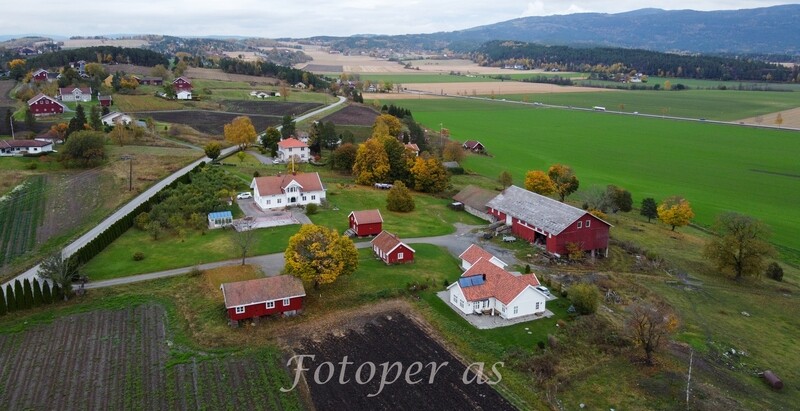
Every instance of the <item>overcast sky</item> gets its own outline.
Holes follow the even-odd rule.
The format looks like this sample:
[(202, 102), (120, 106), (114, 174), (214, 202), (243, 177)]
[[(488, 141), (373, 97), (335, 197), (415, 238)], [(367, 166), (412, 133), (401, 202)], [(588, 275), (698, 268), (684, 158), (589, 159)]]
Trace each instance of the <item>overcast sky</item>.
[(70, 0), (38, 0), (29, 3), (21, 2), (12, 7), (3, 7), (0, 19), (0, 34), (41, 34), (71, 36), (87, 36), (107, 34), (163, 34), (185, 36), (227, 35), (275, 38), (280, 37), (300, 38), (321, 35), (344, 36), (355, 34), (403, 34), (458, 30), (522, 17), (587, 12), (618, 13), (647, 7), (668, 9), (721, 10), (763, 7), (786, 3), (766, 0), (681, 0), (641, 2), (635, 1), (583, 0), (568, 1), (544, 0), (311, 0), (289, 1), (261, 0), (130, 0), (123, 1)]

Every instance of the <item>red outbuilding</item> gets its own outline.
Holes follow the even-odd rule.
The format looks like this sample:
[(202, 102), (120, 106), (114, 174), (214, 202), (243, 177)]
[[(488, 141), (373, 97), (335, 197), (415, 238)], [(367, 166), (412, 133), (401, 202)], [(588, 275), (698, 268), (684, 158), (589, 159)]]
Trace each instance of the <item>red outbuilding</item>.
[(378, 236), (371, 241), (372, 249), (377, 256), (387, 264), (408, 263), (413, 262), (415, 250), (410, 247), (401, 241), (397, 236), (386, 231), (382, 231)]
[(42, 69), (38, 69), (32, 73), (32, 78), (34, 82), (47, 82), (49, 79), (49, 74), (47, 70)]
[(36, 116), (59, 114), (63, 113), (66, 107), (58, 100), (41, 93), (26, 102), (27, 103), (32, 113)]
[(181, 76), (173, 80), (173, 85), (176, 92), (183, 90), (187, 90), (190, 91), (192, 90), (192, 86), (191, 81), (187, 78), (183, 76)]
[(113, 103), (112, 96), (110, 95), (98, 95), (98, 100), (102, 108), (103, 107), (110, 107)]
[(487, 203), (488, 213), (498, 221), (502, 221), (511, 227), (514, 235), (532, 243), (543, 245), (548, 252), (559, 256), (568, 254), (567, 245), (571, 243), (580, 246), (583, 251), (596, 255), (607, 256), (608, 248), (610, 224), (598, 218), (586, 211), (515, 186), (511, 186)]
[(370, 210), (352, 211), (349, 216), (349, 226), (351, 231), (357, 236), (370, 236), (379, 234), (382, 230), (382, 226), (383, 220), (379, 210), (376, 209)]
[(220, 286), (222, 291), (226, 309), (229, 318), (232, 323), (247, 319), (276, 314), (280, 314), (284, 316), (291, 316), (301, 313), (304, 305), (305, 291), (301, 280), (293, 276), (283, 275), (282, 276), (270, 277), (231, 283), (225, 283)]

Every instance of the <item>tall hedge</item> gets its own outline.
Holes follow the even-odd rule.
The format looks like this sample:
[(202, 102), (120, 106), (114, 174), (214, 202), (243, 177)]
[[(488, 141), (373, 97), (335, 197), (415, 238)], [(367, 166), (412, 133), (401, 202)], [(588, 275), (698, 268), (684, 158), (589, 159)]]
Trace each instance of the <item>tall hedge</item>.
[(44, 304), (51, 304), (53, 301), (53, 297), (52, 295), (50, 286), (48, 281), (44, 281), (44, 283), (42, 287), (42, 299)]
[(14, 287), (14, 293), (16, 301), (16, 309), (21, 310), (26, 308), (25, 304), (24, 291), (22, 284), (19, 280), (15, 280)]
[(16, 299), (11, 284), (8, 284), (6, 288), (5, 297), (6, 297), (7, 311), (10, 312), (16, 311), (17, 309)]
[(32, 283), (33, 291), (33, 306), (36, 307), (41, 306), (43, 303), (43, 298), (42, 291), (39, 280), (38, 279), (34, 278)]
[(0, 287), (0, 316), (5, 315), (7, 312), (7, 308), (5, 296)]
[(33, 292), (30, 280), (26, 277), (23, 282), (23, 289), (24, 297), (23, 295), (24, 306), (27, 310), (34, 306), (34, 301)]

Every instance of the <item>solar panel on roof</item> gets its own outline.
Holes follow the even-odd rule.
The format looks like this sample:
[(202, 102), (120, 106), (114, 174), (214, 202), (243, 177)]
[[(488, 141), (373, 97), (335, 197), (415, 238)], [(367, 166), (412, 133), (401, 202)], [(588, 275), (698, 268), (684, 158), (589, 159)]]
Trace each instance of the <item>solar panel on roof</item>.
[(463, 288), (481, 285), (485, 283), (483, 275), (474, 275), (476, 276), (464, 277), (459, 279), (459, 285)]

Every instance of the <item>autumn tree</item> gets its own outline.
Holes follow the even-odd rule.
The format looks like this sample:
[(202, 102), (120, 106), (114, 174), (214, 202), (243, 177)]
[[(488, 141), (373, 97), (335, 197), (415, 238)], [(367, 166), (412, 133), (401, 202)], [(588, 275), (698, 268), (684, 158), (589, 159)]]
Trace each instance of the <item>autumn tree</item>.
[(396, 117), (392, 115), (388, 114), (380, 114), (376, 119), (373, 125), (373, 136), (376, 130), (385, 126), (386, 131), (389, 136), (396, 138), (401, 135), (403, 129), (403, 125), (401, 121)]
[(167, 68), (163, 64), (159, 64), (151, 68), (150, 75), (154, 77), (161, 77), (164, 82), (171, 80), (171, 74)]
[(658, 219), (671, 226), (673, 232), (676, 227), (680, 227), (688, 225), (691, 220), (695, 215), (688, 201), (679, 196), (673, 196), (665, 199), (657, 208)]
[(84, 69), (87, 74), (92, 77), (99, 80), (108, 77), (104, 66), (98, 63), (89, 63), (85, 65)]
[(281, 85), (280, 89), (280, 93), (283, 100), (285, 102), (287, 101), (290, 93), (290, 89), (285, 83)]
[(593, 284), (583, 283), (579, 283), (570, 287), (568, 293), (570, 300), (578, 313), (583, 315), (595, 313), (599, 304), (599, 291), (597, 286)]
[(677, 329), (678, 323), (677, 319), (665, 305), (643, 302), (638, 302), (629, 307), (630, 316), (625, 323), (625, 328), (628, 334), (636, 345), (642, 348), (645, 354), (647, 365), (653, 365), (653, 353), (659, 349), (671, 333)]
[(274, 127), (268, 127), (265, 132), (261, 137), (260, 143), (264, 148), (270, 152), (270, 156), (274, 157), (277, 155), (278, 145), (282, 137), (281, 132)]
[(653, 198), (649, 197), (642, 200), (640, 214), (648, 218), (648, 222), (651, 222), (652, 219), (658, 217), (658, 213), (657, 204)]
[(255, 221), (250, 217), (239, 219), (234, 221), (233, 225), (234, 229), (233, 240), (235, 244), (241, 252), (242, 261), (241, 265), (245, 265), (246, 261), (246, 255), (252, 246), (255, 239)]
[(513, 184), (513, 178), (510, 172), (506, 171), (504, 171), (498, 176), (498, 181), (501, 185), (503, 189), (507, 188)]
[(736, 280), (741, 280), (744, 276), (759, 275), (764, 268), (766, 258), (775, 255), (775, 250), (768, 241), (769, 233), (768, 227), (760, 221), (752, 217), (731, 212), (718, 215), (713, 229), (717, 235), (711, 238), (705, 246), (703, 255), (710, 260), (720, 272), (734, 274)]
[(116, 124), (113, 128), (108, 134), (109, 138), (120, 146), (124, 146), (129, 141), (131, 137), (131, 133), (129, 129), (125, 125), (120, 122)]
[(441, 161), (436, 157), (425, 155), (421, 155), (416, 157), (414, 166), (410, 169), (414, 183), (414, 189), (421, 192), (430, 193), (437, 193), (445, 191), (450, 185), (449, 176)]
[(554, 184), (556, 189), (555, 192), (559, 195), (559, 199), (563, 202), (565, 198), (577, 190), (579, 186), (579, 182), (571, 167), (560, 164), (555, 164), (549, 168), (548, 175)]
[(387, 181), (390, 169), (388, 156), (382, 142), (376, 138), (371, 138), (358, 147), (355, 161), (353, 167), (353, 174), (355, 175), (357, 184), (367, 185), (371, 185), (377, 182), (383, 182)]
[(775, 118), (775, 124), (779, 127), (782, 125), (783, 121), (783, 119), (781, 113), (778, 113)]
[(628, 212), (632, 211), (633, 202), (631, 193), (629, 191), (614, 185), (608, 185), (606, 188), (606, 194), (609, 199), (612, 206), (613, 213), (617, 211)]
[(10, 77), (16, 80), (21, 80), (25, 76), (26, 72), (26, 61), (23, 59), (14, 59), (9, 62), (8, 66), (10, 73)]
[(525, 189), (541, 195), (548, 196), (554, 194), (556, 191), (556, 186), (549, 176), (542, 171), (538, 170), (531, 170), (526, 173), (525, 180)]
[(444, 161), (455, 161), (460, 163), (464, 159), (465, 155), (462, 145), (455, 141), (448, 141), (444, 147), (442, 152), (442, 156)]
[(245, 116), (240, 116), (235, 118), (232, 122), (224, 125), (224, 134), (226, 141), (227, 141), (238, 146), (240, 150), (246, 149), (248, 145), (253, 144), (257, 135), (254, 127), (249, 117)]
[(409, 182), (410, 173), (409, 154), (405, 147), (400, 141), (395, 138), (390, 137), (381, 138), (388, 159), (389, 167), (389, 171), (388, 180), (391, 181), (399, 180), (405, 182)]
[(92, 167), (98, 165), (107, 158), (105, 147), (105, 137), (102, 132), (90, 131), (79, 131), (71, 135), (61, 149), (60, 158), (68, 167)]
[(402, 181), (395, 181), (387, 196), (387, 209), (391, 211), (402, 212), (409, 212), (415, 210), (415, 204), (414, 199), (410, 191)]
[(346, 143), (335, 149), (331, 156), (331, 167), (335, 170), (351, 173), (353, 169), (353, 165), (355, 164), (358, 148), (354, 144)]
[(284, 255), (286, 263), (285, 268), (286, 273), (300, 278), (304, 281), (313, 283), (315, 290), (321, 285), (332, 283), (340, 276), (353, 273), (358, 268), (358, 251), (350, 238), (339, 234), (333, 229), (321, 226), (308, 224), (301, 227), (297, 234), (290, 237), (288, 246)]
[(38, 276), (43, 279), (52, 281), (56, 285), (61, 288), (64, 300), (67, 301), (72, 294), (72, 278), (77, 272), (78, 268), (73, 259), (63, 258), (62, 253), (58, 251), (46, 258), (40, 265), (38, 272)]
[(204, 147), (204, 151), (206, 156), (213, 161), (217, 159), (221, 153), (221, 144), (215, 141), (211, 141)]

